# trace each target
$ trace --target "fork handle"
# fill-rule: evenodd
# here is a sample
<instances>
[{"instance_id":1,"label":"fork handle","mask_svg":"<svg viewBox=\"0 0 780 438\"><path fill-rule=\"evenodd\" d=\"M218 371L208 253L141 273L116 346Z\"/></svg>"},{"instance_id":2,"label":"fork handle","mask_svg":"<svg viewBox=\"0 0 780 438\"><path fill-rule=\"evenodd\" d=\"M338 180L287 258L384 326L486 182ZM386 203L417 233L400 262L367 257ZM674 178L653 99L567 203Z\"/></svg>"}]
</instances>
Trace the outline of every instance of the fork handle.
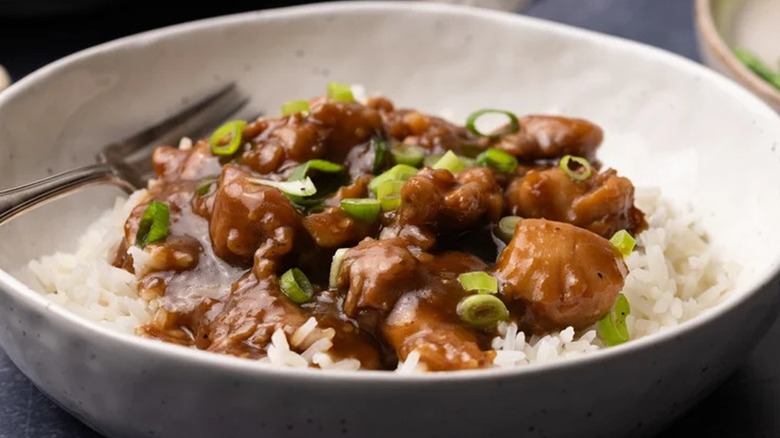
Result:
<instances>
[{"instance_id":1,"label":"fork handle","mask_svg":"<svg viewBox=\"0 0 780 438\"><path fill-rule=\"evenodd\" d=\"M130 183L120 176L110 163L97 163L92 165L88 165L50 176L31 183L5 190L0 191L0 226L23 211L37 206L43 203L82 187L100 182L110 182L116 184L126 191L131 192L135 189Z\"/></svg>"}]
</instances>

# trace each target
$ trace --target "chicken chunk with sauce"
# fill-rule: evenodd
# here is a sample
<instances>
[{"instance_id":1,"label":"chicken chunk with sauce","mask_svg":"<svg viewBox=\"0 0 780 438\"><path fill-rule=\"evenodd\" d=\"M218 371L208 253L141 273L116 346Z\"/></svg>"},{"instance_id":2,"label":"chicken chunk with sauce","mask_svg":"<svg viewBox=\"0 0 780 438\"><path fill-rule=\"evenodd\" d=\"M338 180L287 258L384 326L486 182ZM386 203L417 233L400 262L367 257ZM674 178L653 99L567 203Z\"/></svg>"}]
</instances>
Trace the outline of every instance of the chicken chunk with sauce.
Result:
<instances>
[{"instance_id":1,"label":"chicken chunk with sauce","mask_svg":"<svg viewBox=\"0 0 780 438\"><path fill-rule=\"evenodd\" d=\"M569 224L541 219L525 219L518 223L513 237L496 262L495 273L501 284L501 294L510 301L519 301L525 304L528 314L524 315L525 323L538 331L552 330L571 326L579 330L593 324L610 310L618 293L622 290L625 277L628 271L620 253L609 241L589 231Z\"/></svg>"}]
</instances>

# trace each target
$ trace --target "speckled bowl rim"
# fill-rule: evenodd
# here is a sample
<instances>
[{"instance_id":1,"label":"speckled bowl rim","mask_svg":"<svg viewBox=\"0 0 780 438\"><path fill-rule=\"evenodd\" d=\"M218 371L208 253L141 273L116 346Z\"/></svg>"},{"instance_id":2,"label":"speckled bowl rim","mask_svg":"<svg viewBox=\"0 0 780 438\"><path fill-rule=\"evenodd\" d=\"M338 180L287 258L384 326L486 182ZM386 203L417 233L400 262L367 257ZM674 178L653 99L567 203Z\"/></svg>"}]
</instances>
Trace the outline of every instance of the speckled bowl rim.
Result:
<instances>
[{"instance_id":1,"label":"speckled bowl rim","mask_svg":"<svg viewBox=\"0 0 780 438\"><path fill-rule=\"evenodd\" d=\"M737 307L758 291L773 282L780 273L780 249L772 262L773 268L762 277L754 279L753 287L737 296L674 328L618 346L578 357L545 364L534 364L513 368L418 374L408 375L385 371L372 371L346 372L276 367L251 360L174 345L114 331L79 316L54 303L4 271L0 269L0 284L13 295L66 324L87 337L96 337L115 344L117 348L127 348L173 360L198 364L248 378L263 376L295 379L299 381L320 381L369 384L374 383L417 383L449 382L519 378L599 364L668 342L715 322L719 317ZM76 53L43 67L14 84L0 95L0 107L25 89L60 72L65 66L83 59L97 56L123 46L145 46L167 35L183 34L205 28L253 21L258 18L273 19L313 16L351 11L382 12L390 13L414 11L468 16L560 34L570 38L588 40L622 51L628 56L642 56L704 78L729 92L747 108L760 115L776 119L780 130L780 119L766 104L732 81L686 58L654 47L620 38L531 17L470 7L424 2L335 2L257 11L195 21L153 30L105 43Z\"/></svg>"},{"instance_id":2,"label":"speckled bowl rim","mask_svg":"<svg viewBox=\"0 0 780 438\"><path fill-rule=\"evenodd\" d=\"M713 0L695 0L695 22L701 43L707 46L725 68L746 87L776 107L780 107L780 91L756 75L739 60L723 39L715 24L711 4Z\"/></svg>"}]
</instances>

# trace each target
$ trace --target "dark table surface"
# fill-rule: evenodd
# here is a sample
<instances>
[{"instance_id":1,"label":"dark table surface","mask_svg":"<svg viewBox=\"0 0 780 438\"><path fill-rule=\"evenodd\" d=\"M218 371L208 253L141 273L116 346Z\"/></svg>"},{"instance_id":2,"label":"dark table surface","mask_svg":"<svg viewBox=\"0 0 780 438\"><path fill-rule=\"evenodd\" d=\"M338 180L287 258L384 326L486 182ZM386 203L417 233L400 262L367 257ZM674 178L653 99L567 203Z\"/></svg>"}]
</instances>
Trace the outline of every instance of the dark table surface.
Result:
<instances>
[{"instance_id":1,"label":"dark table surface","mask_svg":"<svg viewBox=\"0 0 780 438\"><path fill-rule=\"evenodd\" d=\"M261 5L291 5L290 1L251 2L240 0L223 0L202 6L190 4L186 9L167 8L164 0L152 4L149 0L115 0L108 9L75 13L65 18L18 18L2 17L4 3L0 2L0 63L7 68L13 79L18 79L39 67L77 50L124 35L164 25L210 16L253 9ZM746 360L745 365L708 398L671 426L662 436L711 437L780 437L780 421L777 414L780 403L780 355L775 347L780 344L780 324L775 324L766 337ZM692 2L684 0L536 0L525 12L530 15L633 39L660 47L693 59L699 59L692 22ZM41 437L95 438L99 436L48 400L20 373L0 348L0 438Z\"/></svg>"}]
</instances>

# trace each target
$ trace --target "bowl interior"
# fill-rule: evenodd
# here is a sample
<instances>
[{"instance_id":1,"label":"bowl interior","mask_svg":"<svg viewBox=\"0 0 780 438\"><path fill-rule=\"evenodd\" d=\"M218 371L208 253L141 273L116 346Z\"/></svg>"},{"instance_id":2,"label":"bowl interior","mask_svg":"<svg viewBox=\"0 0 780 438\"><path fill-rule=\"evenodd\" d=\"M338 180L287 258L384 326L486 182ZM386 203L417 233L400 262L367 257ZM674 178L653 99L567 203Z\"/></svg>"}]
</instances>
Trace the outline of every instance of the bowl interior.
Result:
<instances>
[{"instance_id":1,"label":"bowl interior","mask_svg":"<svg viewBox=\"0 0 780 438\"><path fill-rule=\"evenodd\" d=\"M232 80L252 95L252 111L277 112L281 102L322 94L330 80L362 84L372 93L384 93L399 105L446 113L459 122L475 109L498 106L520 113L558 113L590 119L605 128L606 140L600 154L603 162L633 179L638 187L660 187L666 196L690 203L712 240L726 256L744 265L736 296L751 289L777 269L780 250L780 204L774 201L780 198L780 119L766 106L730 82L683 59L654 50L560 26L490 12L421 4L349 3L336 6L316 6L290 11L274 11L224 18L207 25L197 23L164 30L101 46L46 68L19 82L0 96L0 188L5 188L91 161L102 145L123 137L179 108L184 102ZM24 271L29 259L54 251L72 249L80 231L119 193L115 189L97 187L49 204L0 227L0 268L17 276L35 289L39 287Z\"/></svg>"}]
</instances>

